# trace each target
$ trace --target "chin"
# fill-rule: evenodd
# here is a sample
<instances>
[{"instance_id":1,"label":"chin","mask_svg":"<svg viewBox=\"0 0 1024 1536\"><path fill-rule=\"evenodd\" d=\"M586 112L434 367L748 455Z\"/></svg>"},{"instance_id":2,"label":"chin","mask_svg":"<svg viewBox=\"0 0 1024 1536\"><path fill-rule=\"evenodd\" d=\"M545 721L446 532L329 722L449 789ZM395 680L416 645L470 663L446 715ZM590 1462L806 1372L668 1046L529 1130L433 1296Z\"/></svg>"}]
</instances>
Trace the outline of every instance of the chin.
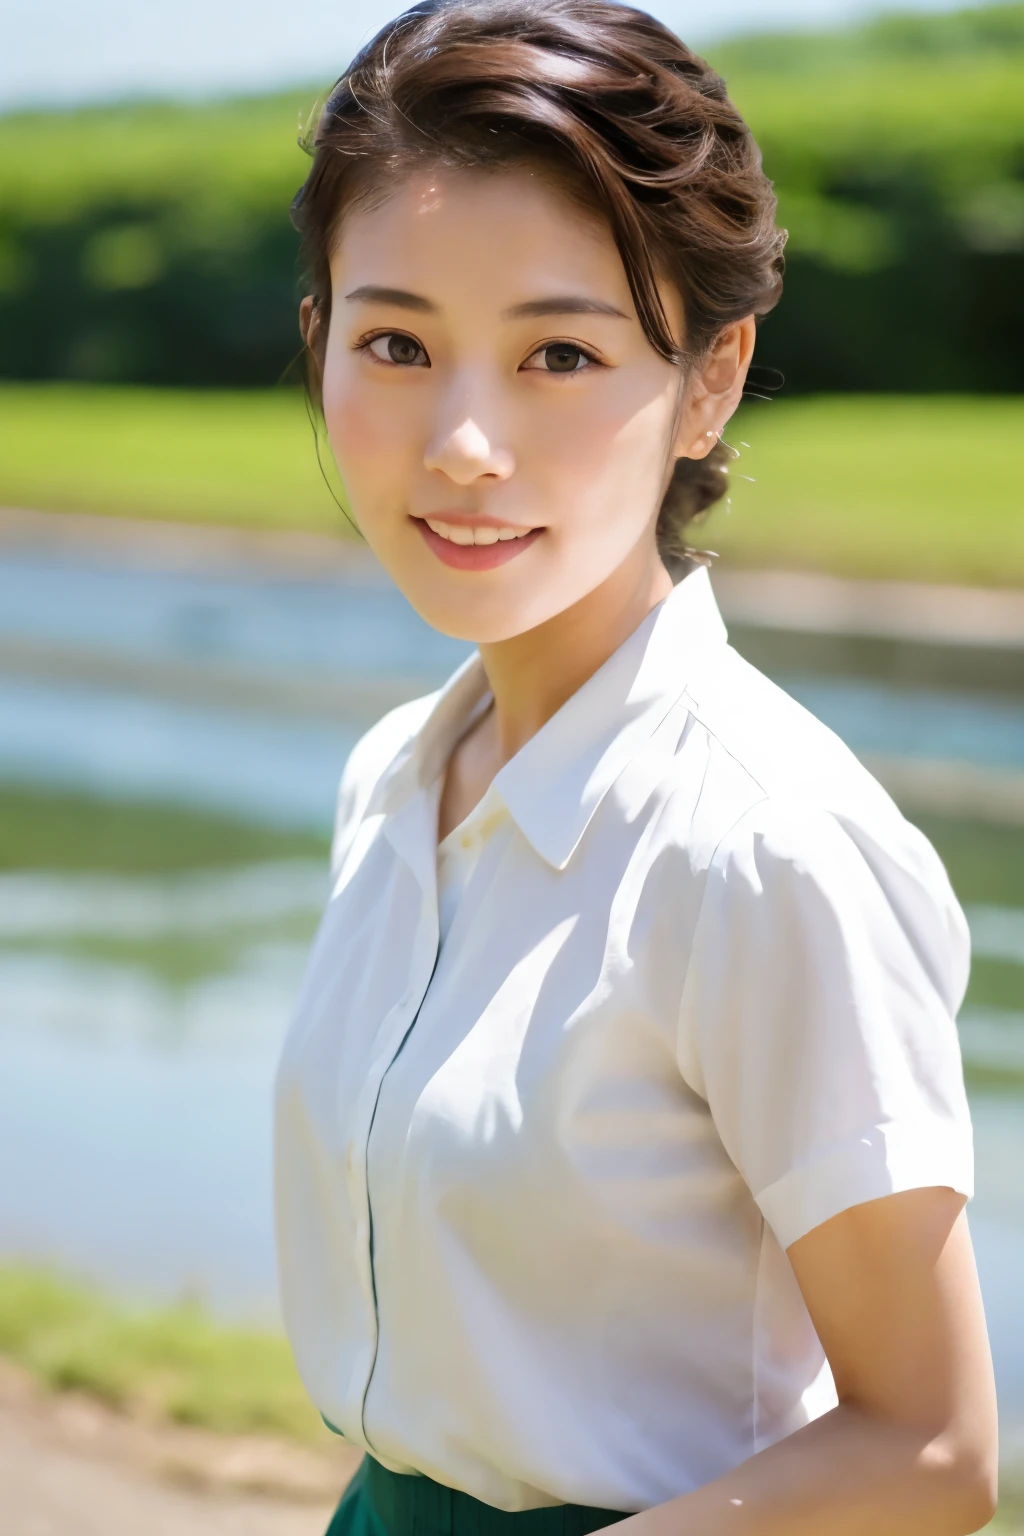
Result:
<instances>
[{"instance_id":1,"label":"chin","mask_svg":"<svg viewBox=\"0 0 1024 1536\"><path fill-rule=\"evenodd\" d=\"M587 582L583 567L590 564L580 555L577 559L575 572L560 551L541 552L536 545L515 559L489 570L461 571L445 566L422 542L422 536L416 531L412 548L404 541L382 542L372 551L402 594L425 623L445 636L474 645L503 643L538 627L582 598L595 582Z\"/></svg>"},{"instance_id":2,"label":"chin","mask_svg":"<svg viewBox=\"0 0 1024 1536\"><path fill-rule=\"evenodd\" d=\"M425 591L423 581L412 584L397 582L410 604L424 621L437 631L451 638L474 645L499 643L521 634L541 623L546 615L537 613L534 600L517 601L514 594L508 593L505 602L499 593L482 591L472 597L468 594L460 601L445 597L434 584Z\"/></svg>"},{"instance_id":3,"label":"chin","mask_svg":"<svg viewBox=\"0 0 1024 1536\"><path fill-rule=\"evenodd\" d=\"M430 604L425 607L414 604L421 617L434 629L448 637L474 645L499 643L523 633L534 625L529 622L511 620L505 623L496 620L493 613L485 617L448 607L443 608L435 604Z\"/></svg>"}]
</instances>

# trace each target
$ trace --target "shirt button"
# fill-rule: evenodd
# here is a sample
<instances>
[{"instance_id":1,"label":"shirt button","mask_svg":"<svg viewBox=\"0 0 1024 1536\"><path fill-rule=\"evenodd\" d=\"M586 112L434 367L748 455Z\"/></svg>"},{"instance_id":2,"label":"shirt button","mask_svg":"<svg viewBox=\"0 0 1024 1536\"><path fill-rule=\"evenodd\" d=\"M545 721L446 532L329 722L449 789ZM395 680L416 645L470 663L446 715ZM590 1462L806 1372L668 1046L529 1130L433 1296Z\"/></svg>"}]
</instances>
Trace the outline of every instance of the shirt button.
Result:
<instances>
[{"instance_id":1,"label":"shirt button","mask_svg":"<svg viewBox=\"0 0 1024 1536\"><path fill-rule=\"evenodd\" d=\"M461 836L461 843L464 848L468 848L471 846L473 839L471 834L465 831Z\"/></svg>"}]
</instances>

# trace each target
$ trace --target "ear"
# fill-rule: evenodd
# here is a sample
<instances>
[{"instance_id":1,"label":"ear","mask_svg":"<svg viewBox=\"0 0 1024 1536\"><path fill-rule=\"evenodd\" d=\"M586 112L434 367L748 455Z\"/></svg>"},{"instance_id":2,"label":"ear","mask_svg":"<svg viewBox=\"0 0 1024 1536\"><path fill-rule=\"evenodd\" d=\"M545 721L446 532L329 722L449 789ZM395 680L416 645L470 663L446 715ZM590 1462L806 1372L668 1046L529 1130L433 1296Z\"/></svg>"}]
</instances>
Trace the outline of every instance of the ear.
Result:
<instances>
[{"instance_id":1,"label":"ear","mask_svg":"<svg viewBox=\"0 0 1024 1536\"><path fill-rule=\"evenodd\" d=\"M675 457L703 458L711 451L723 434L727 422L739 405L753 353L756 336L755 316L751 315L724 328L687 386L675 443Z\"/></svg>"},{"instance_id":2,"label":"ear","mask_svg":"<svg viewBox=\"0 0 1024 1536\"><path fill-rule=\"evenodd\" d=\"M311 350L315 349L319 337L320 323L320 312L316 299L311 295L307 295L301 300L299 313L300 329L304 345Z\"/></svg>"}]
</instances>

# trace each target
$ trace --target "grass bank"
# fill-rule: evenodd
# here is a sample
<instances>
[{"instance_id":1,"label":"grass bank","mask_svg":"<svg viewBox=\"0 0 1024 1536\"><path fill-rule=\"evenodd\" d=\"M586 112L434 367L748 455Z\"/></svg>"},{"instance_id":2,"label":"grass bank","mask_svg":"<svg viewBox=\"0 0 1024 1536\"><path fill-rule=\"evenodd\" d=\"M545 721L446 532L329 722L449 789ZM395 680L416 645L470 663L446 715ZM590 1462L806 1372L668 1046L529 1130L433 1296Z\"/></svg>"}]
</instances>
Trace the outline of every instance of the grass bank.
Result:
<instances>
[{"instance_id":1,"label":"grass bank","mask_svg":"<svg viewBox=\"0 0 1024 1536\"><path fill-rule=\"evenodd\" d=\"M159 1310L137 1311L121 1309L97 1292L30 1268L0 1267L0 1354L27 1370L46 1387L54 1391L81 1390L119 1410L227 1434L269 1434L306 1444L323 1443L328 1433L304 1392L283 1334L214 1324L197 1305L183 1305Z\"/></svg>"},{"instance_id":2,"label":"grass bank","mask_svg":"<svg viewBox=\"0 0 1024 1536\"><path fill-rule=\"evenodd\" d=\"M330 837L271 827L199 809L150 801L123 800L7 782L0 787L0 870L76 872L124 876L170 874L194 870L236 868L276 859L315 859L327 864Z\"/></svg>"},{"instance_id":3,"label":"grass bank","mask_svg":"<svg viewBox=\"0 0 1024 1536\"><path fill-rule=\"evenodd\" d=\"M728 428L725 439L741 452L732 470L731 509L711 512L704 542L735 564L815 570L850 576L1024 586L1024 517L1021 513L1021 443L1024 432L1024 401L1014 397L827 396L790 401L754 402L742 408Z\"/></svg>"},{"instance_id":4,"label":"grass bank","mask_svg":"<svg viewBox=\"0 0 1024 1536\"><path fill-rule=\"evenodd\" d=\"M51 1391L84 1391L120 1411L224 1434L268 1434L305 1445L337 1445L311 1406L298 1379L288 1346L281 1335L215 1326L196 1307L186 1306L144 1313L123 1313L89 1290L29 1269L0 1268L0 1356L16 1362ZM1005 1478L1000 1514L989 1528L994 1536L1024 1536L1024 1483L1011 1471Z\"/></svg>"},{"instance_id":5,"label":"grass bank","mask_svg":"<svg viewBox=\"0 0 1024 1536\"><path fill-rule=\"evenodd\" d=\"M41 385L0 385L0 505L261 528L290 528L343 533L348 525L320 476L301 391L294 388L251 392L170 390L45 384Z\"/></svg>"},{"instance_id":6,"label":"grass bank","mask_svg":"<svg viewBox=\"0 0 1024 1536\"><path fill-rule=\"evenodd\" d=\"M1024 427L1024 401L1013 397L820 396L789 401L750 402L733 418L726 437L741 453L733 468L730 507L714 510L700 538L733 564L822 570L843 575L1024 586L1024 518L1020 513L1020 442ZM349 534L351 529L321 478L302 398L298 391L204 392L58 385L0 386L0 504L178 521Z\"/></svg>"}]
</instances>

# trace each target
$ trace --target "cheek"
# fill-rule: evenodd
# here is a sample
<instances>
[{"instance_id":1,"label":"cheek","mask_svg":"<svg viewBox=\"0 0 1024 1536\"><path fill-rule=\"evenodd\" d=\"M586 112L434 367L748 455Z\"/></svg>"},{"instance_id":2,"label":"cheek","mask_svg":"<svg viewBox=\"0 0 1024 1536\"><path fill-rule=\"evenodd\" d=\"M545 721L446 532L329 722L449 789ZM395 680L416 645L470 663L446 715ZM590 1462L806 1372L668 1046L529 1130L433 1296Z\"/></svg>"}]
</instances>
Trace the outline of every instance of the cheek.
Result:
<instances>
[{"instance_id":1,"label":"cheek","mask_svg":"<svg viewBox=\"0 0 1024 1536\"><path fill-rule=\"evenodd\" d=\"M351 369L325 369L323 389L323 411L332 451L343 481L351 492L358 493L365 487L391 480L416 450L418 427L407 391L375 388Z\"/></svg>"},{"instance_id":2,"label":"cheek","mask_svg":"<svg viewBox=\"0 0 1024 1536\"><path fill-rule=\"evenodd\" d=\"M635 510L637 523L645 523L659 494L674 411L675 387L656 390L596 390L586 398L566 402L564 410L538 414L536 442L543 443L543 455L558 482L557 495L567 497L566 508L573 502L584 506L591 526L596 512L621 523L625 506Z\"/></svg>"}]
</instances>

